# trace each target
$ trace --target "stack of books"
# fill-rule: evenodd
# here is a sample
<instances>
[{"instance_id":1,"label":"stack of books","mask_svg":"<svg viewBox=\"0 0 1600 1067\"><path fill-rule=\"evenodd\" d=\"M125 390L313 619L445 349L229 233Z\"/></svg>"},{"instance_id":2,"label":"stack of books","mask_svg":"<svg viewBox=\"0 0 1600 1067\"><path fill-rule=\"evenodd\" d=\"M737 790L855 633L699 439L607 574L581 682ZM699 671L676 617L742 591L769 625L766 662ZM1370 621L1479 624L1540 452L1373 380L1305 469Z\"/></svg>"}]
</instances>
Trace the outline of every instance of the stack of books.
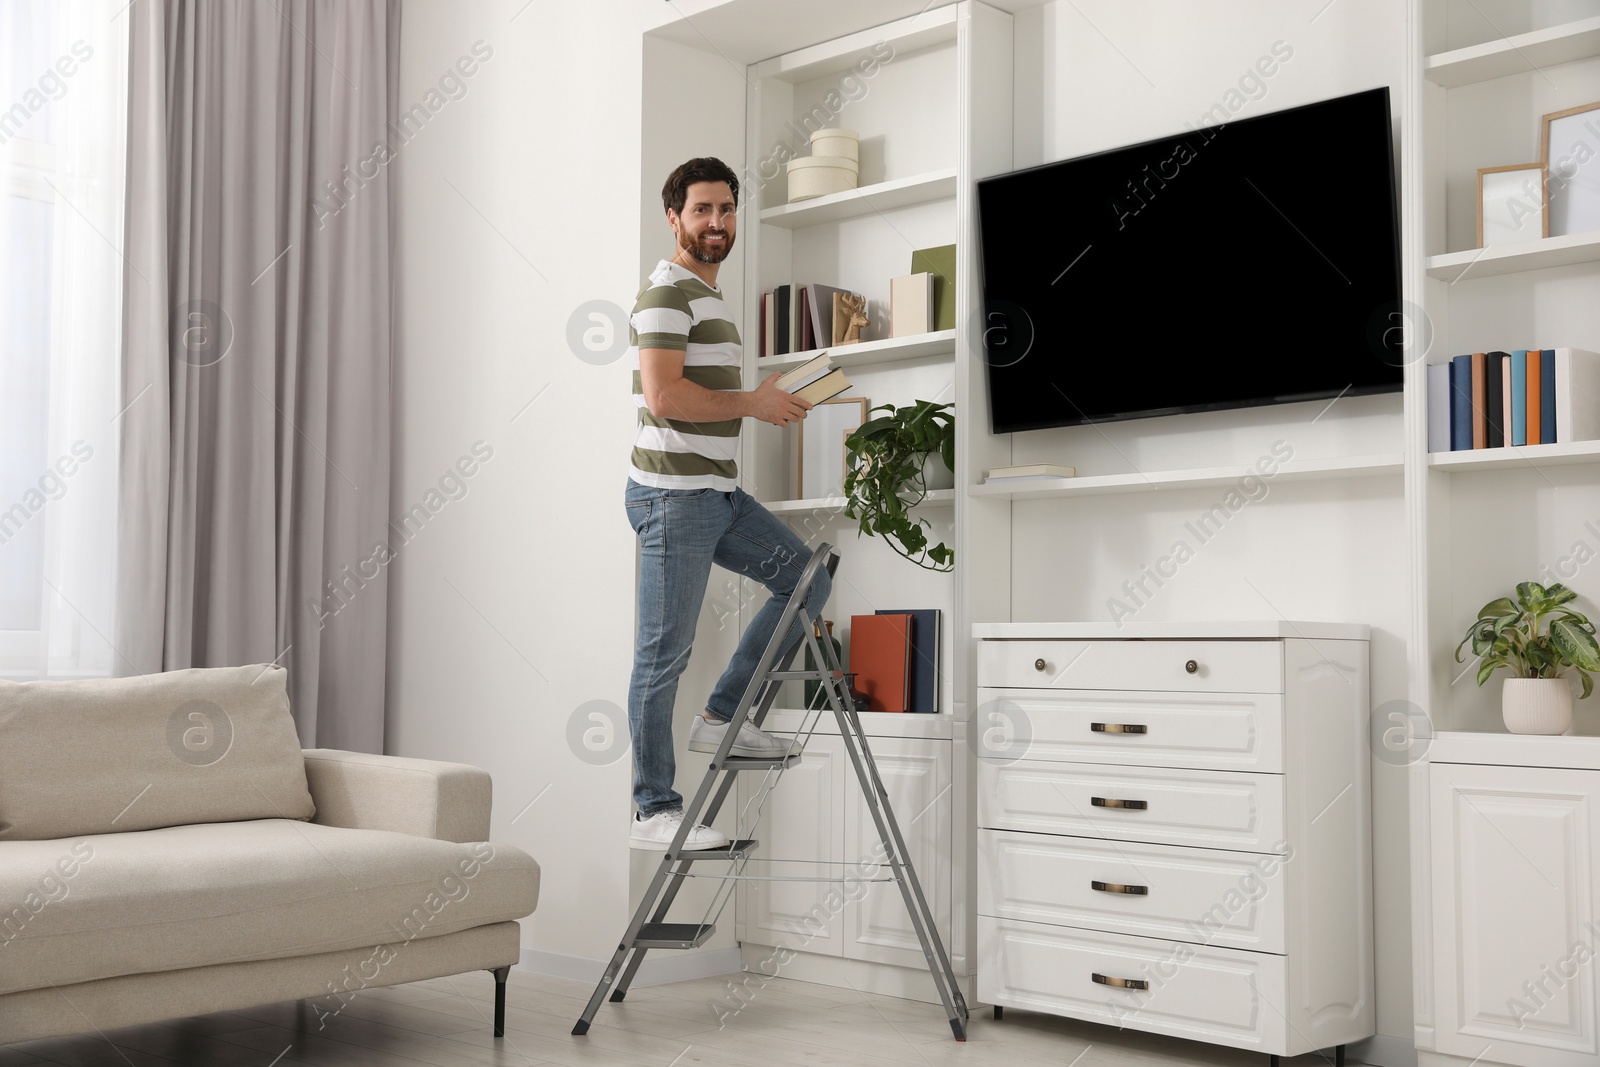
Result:
<instances>
[{"instance_id":1,"label":"stack of books","mask_svg":"<svg viewBox=\"0 0 1600 1067\"><path fill-rule=\"evenodd\" d=\"M828 353L824 351L806 362L782 375L776 382L777 387L813 404L818 404L843 392L852 386L841 369L833 367Z\"/></svg>"},{"instance_id":2,"label":"stack of books","mask_svg":"<svg viewBox=\"0 0 1600 1067\"><path fill-rule=\"evenodd\" d=\"M817 285L796 286L787 283L764 293L760 304L759 353L762 357L786 356L838 344L839 338L834 336L834 295L851 291L831 286Z\"/></svg>"},{"instance_id":3,"label":"stack of books","mask_svg":"<svg viewBox=\"0 0 1600 1067\"><path fill-rule=\"evenodd\" d=\"M1546 444L1600 439L1600 355L1577 348L1558 348L1484 352L1462 355L1427 367L1428 447L1430 452Z\"/></svg>"}]
</instances>

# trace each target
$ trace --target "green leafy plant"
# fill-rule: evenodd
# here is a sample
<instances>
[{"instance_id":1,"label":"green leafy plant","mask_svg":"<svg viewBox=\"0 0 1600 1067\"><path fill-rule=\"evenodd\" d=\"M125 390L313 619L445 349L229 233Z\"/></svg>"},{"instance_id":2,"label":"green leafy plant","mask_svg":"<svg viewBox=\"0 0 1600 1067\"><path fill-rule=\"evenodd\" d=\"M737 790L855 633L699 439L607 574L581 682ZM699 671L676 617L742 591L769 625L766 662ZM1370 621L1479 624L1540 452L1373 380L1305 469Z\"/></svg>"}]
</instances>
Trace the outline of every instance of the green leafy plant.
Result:
<instances>
[{"instance_id":1,"label":"green leafy plant","mask_svg":"<svg viewBox=\"0 0 1600 1067\"><path fill-rule=\"evenodd\" d=\"M926 521L910 514L928 495L923 468L930 454L941 456L949 469L954 470L955 426L952 404L918 401L904 408L886 404L872 408L868 415L882 410L888 414L870 419L846 438L847 470L845 484L846 514L858 520L860 534L883 537L894 551L925 569L942 572L953 571L955 553L942 542L929 547Z\"/></svg>"},{"instance_id":2,"label":"green leafy plant","mask_svg":"<svg viewBox=\"0 0 1600 1067\"><path fill-rule=\"evenodd\" d=\"M1481 609L1456 650L1456 661L1462 662L1462 650L1470 644L1473 654L1481 658L1477 674L1478 685L1483 685L1495 669L1506 667L1519 678L1560 678L1570 669L1581 677L1583 699L1594 691L1589 671L1600 671L1600 646L1595 637L1596 627L1582 614L1565 606L1578 595L1559 583L1546 587L1531 581L1516 585L1516 602L1506 596L1490 602Z\"/></svg>"}]
</instances>

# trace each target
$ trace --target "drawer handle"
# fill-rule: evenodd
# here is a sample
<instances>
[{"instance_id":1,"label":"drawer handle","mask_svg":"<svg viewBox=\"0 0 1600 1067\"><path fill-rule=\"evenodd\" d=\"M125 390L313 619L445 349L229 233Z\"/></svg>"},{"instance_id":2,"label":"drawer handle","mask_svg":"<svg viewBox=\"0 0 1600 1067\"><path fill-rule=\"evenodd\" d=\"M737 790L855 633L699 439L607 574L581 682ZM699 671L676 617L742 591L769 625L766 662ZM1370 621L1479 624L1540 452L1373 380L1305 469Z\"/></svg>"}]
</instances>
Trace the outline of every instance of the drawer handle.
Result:
<instances>
[{"instance_id":1,"label":"drawer handle","mask_svg":"<svg viewBox=\"0 0 1600 1067\"><path fill-rule=\"evenodd\" d=\"M1093 971L1091 976L1094 983L1120 988L1135 990L1149 990L1148 980L1128 979L1107 976Z\"/></svg>"},{"instance_id":2,"label":"drawer handle","mask_svg":"<svg viewBox=\"0 0 1600 1067\"><path fill-rule=\"evenodd\" d=\"M1148 734L1148 727L1143 724L1134 724L1104 723L1092 722L1090 728L1092 732L1127 734Z\"/></svg>"},{"instance_id":3,"label":"drawer handle","mask_svg":"<svg viewBox=\"0 0 1600 1067\"><path fill-rule=\"evenodd\" d=\"M1191 659L1185 662L1184 668L1187 673L1191 675L1197 673L1199 666L1196 660Z\"/></svg>"},{"instance_id":4,"label":"drawer handle","mask_svg":"<svg viewBox=\"0 0 1600 1067\"><path fill-rule=\"evenodd\" d=\"M1095 880L1091 880L1092 889L1103 892L1133 895L1149 895L1149 890L1147 886L1111 883Z\"/></svg>"},{"instance_id":5,"label":"drawer handle","mask_svg":"<svg viewBox=\"0 0 1600 1067\"><path fill-rule=\"evenodd\" d=\"M1115 809L1145 810L1149 807L1146 801L1125 799L1096 797L1091 797L1092 806Z\"/></svg>"},{"instance_id":6,"label":"drawer handle","mask_svg":"<svg viewBox=\"0 0 1600 1067\"><path fill-rule=\"evenodd\" d=\"M1034 661L1034 666L1035 670L1042 673L1046 671L1048 666L1047 662L1043 658L1039 658Z\"/></svg>"}]
</instances>

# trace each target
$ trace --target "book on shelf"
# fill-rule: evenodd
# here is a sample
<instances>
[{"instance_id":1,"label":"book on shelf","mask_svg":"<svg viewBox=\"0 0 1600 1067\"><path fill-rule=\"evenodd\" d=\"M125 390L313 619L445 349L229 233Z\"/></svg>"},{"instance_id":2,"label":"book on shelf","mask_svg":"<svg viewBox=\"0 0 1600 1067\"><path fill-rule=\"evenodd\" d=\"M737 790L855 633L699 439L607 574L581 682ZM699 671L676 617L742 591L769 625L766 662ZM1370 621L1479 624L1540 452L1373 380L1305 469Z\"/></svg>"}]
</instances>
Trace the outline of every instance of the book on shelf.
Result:
<instances>
[{"instance_id":1,"label":"book on shelf","mask_svg":"<svg viewBox=\"0 0 1600 1067\"><path fill-rule=\"evenodd\" d=\"M912 615L901 613L878 615L852 615L848 671L856 676L856 688L870 699L870 710L882 712L906 712L909 693Z\"/></svg>"},{"instance_id":2,"label":"book on shelf","mask_svg":"<svg viewBox=\"0 0 1600 1067\"><path fill-rule=\"evenodd\" d=\"M1506 352L1495 351L1484 354L1484 399L1483 403L1484 441L1483 447L1496 448L1504 446L1503 418L1504 404L1502 395L1505 378L1502 370Z\"/></svg>"},{"instance_id":3,"label":"book on shelf","mask_svg":"<svg viewBox=\"0 0 1600 1067\"><path fill-rule=\"evenodd\" d=\"M937 713L939 709L939 658L942 612L938 609L884 609L875 612L876 615L907 615L910 619L910 653L908 694L906 710L913 713Z\"/></svg>"},{"instance_id":4,"label":"book on shelf","mask_svg":"<svg viewBox=\"0 0 1600 1067\"><path fill-rule=\"evenodd\" d=\"M1528 367L1528 350L1517 349L1510 352L1507 364L1506 401L1508 406L1506 424L1508 445L1521 446L1529 444ZM1538 443L1537 411L1533 411L1533 442ZM1533 363L1537 369L1537 352Z\"/></svg>"},{"instance_id":5,"label":"book on shelf","mask_svg":"<svg viewBox=\"0 0 1600 1067\"><path fill-rule=\"evenodd\" d=\"M932 331L935 307L934 296L934 275L930 273L921 273L890 279L891 306L890 315L891 324L890 337L906 337Z\"/></svg>"},{"instance_id":6,"label":"book on shelf","mask_svg":"<svg viewBox=\"0 0 1600 1067\"><path fill-rule=\"evenodd\" d=\"M1471 395L1472 399L1471 420L1472 448L1479 449L1487 447L1487 365L1488 353L1478 352L1470 355Z\"/></svg>"},{"instance_id":7,"label":"book on shelf","mask_svg":"<svg viewBox=\"0 0 1600 1067\"><path fill-rule=\"evenodd\" d=\"M1558 440L1555 396L1556 392L1555 349L1540 349L1539 371L1541 383L1539 398L1540 418L1540 443L1554 443Z\"/></svg>"},{"instance_id":8,"label":"book on shelf","mask_svg":"<svg viewBox=\"0 0 1600 1067\"><path fill-rule=\"evenodd\" d=\"M1034 463L993 468L987 471L986 482L1005 481L1020 479L1061 478L1071 478L1076 476L1076 467L1049 463Z\"/></svg>"},{"instance_id":9,"label":"book on shelf","mask_svg":"<svg viewBox=\"0 0 1600 1067\"><path fill-rule=\"evenodd\" d=\"M1429 452L1451 451L1450 388L1451 364L1439 363L1426 366L1428 447Z\"/></svg>"},{"instance_id":10,"label":"book on shelf","mask_svg":"<svg viewBox=\"0 0 1600 1067\"><path fill-rule=\"evenodd\" d=\"M813 284L807 287L807 303L812 325L812 333L818 347L829 347L835 343L832 322L833 294L848 291L837 287Z\"/></svg>"},{"instance_id":11,"label":"book on shelf","mask_svg":"<svg viewBox=\"0 0 1600 1067\"><path fill-rule=\"evenodd\" d=\"M1544 363L1541 350L1525 350L1525 384L1524 389L1526 408L1524 416L1525 430L1523 443L1534 444L1545 443L1546 426L1544 413L1546 400L1553 402L1553 379L1547 387L1544 383ZM1544 396L1546 389L1550 390L1549 397Z\"/></svg>"},{"instance_id":12,"label":"book on shelf","mask_svg":"<svg viewBox=\"0 0 1600 1067\"><path fill-rule=\"evenodd\" d=\"M1600 439L1600 355L1586 350L1568 347L1553 349L1555 391L1555 438L1559 443Z\"/></svg>"},{"instance_id":13,"label":"book on shelf","mask_svg":"<svg viewBox=\"0 0 1600 1067\"><path fill-rule=\"evenodd\" d=\"M762 298L762 333L760 341L760 354L765 357L771 357L775 355L775 345L774 338L776 319L776 295L774 291L767 291Z\"/></svg>"},{"instance_id":14,"label":"book on shelf","mask_svg":"<svg viewBox=\"0 0 1600 1067\"><path fill-rule=\"evenodd\" d=\"M796 396L814 405L819 404L838 395L851 387L851 383L845 376L841 368L833 368L828 373L806 385L790 391Z\"/></svg>"},{"instance_id":15,"label":"book on shelf","mask_svg":"<svg viewBox=\"0 0 1600 1067\"><path fill-rule=\"evenodd\" d=\"M1471 355L1453 356L1450 362L1450 426L1452 451L1472 449L1472 412Z\"/></svg>"},{"instance_id":16,"label":"book on shelf","mask_svg":"<svg viewBox=\"0 0 1600 1067\"><path fill-rule=\"evenodd\" d=\"M954 329L955 323L956 290L955 292L957 246L952 244L913 251L910 269L912 273L929 273L933 275L934 305L934 330Z\"/></svg>"}]
</instances>

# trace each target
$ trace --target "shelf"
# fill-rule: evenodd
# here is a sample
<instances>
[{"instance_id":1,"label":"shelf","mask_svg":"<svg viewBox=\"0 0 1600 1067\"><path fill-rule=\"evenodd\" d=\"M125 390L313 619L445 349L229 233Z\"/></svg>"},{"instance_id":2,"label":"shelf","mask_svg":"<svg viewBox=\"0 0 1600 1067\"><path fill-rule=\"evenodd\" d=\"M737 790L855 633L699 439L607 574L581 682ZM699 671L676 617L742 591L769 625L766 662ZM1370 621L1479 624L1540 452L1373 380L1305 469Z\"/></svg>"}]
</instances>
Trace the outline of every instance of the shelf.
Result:
<instances>
[{"instance_id":1,"label":"shelf","mask_svg":"<svg viewBox=\"0 0 1600 1067\"><path fill-rule=\"evenodd\" d=\"M772 514L800 513L827 510L842 512L845 501L845 497L841 496L775 501L761 501L762 505ZM953 506L955 499L955 489L931 490L919 507L940 507Z\"/></svg>"},{"instance_id":2,"label":"shelf","mask_svg":"<svg viewBox=\"0 0 1600 1067\"><path fill-rule=\"evenodd\" d=\"M1469 250L1426 257L1426 272L1428 276L1454 282L1468 276L1479 278L1591 262L1600 262L1600 230L1586 233L1547 238L1536 241Z\"/></svg>"},{"instance_id":3,"label":"shelf","mask_svg":"<svg viewBox=\"0 0 1600 1067\"><path fill-rule=\"evenodd\" d=\"M1244 476L1255 473L1253 466L1203 468L1118 475L1082 476L1050 482L1031 482L1017 486L980 484L967 487L968 497L1026 500L1084 495L1100 495L1173 489L1235 486ZM1400 452L1374 455L1293 461L1279 465L1275 474L1265 480L1272 482L1393 474L1401 473L1403 462Z\"/></svg>"},{"instance_id":4,"label":"shelf","mask_svg":"<svg viewBox=\"0 0 1600 1067\"><path fill-rule=\"evenodd\" d=\"M873 215L883 211L954 198L957 188L956 170L950 168L907 178L897 179L804 201L765 209L760 212L760 221L765 224L791 229Z\"/></svg>"},{"instance_id":5,"label":"shelf","mask_svg":"<svg viewBox=\"0 0 1600 1067\"><path fill-rule=\"evenodd\" d=\"M946 357L953 360L955 348L955 331L951 329L903 337L864 341L851 345L827 348L833 367L863 366L932 357ZM821 348L779 357L758 357L756 371L763 377L775 371L786 371L802 364L817 355Z\"/></svg>"},{"instance_id":6,"label":"shelf","mask_svg":"<svg viewBox=\"0 0 1600 1067\"><path fill-rule=\"evenodd\" d=\"M1544 465L1563 465L1600 462L1600 441L1580 441L1578 442L1492 448L1430 453L1428 459L1430 467L1445 470L1499 470Z\"/></svg>"},{"instance_id":7,"label":"shelf","mask_svg":"<svg viewBox=\"0 0 1600 1067\"><path fill-rule=\"evenodd\" d=\"M1424 63L1424 78L1447 89L1535 70L1553 65L1600 55L1600 17L1594 17L1430 56Z\"/></svg>"},{"instance_id":8,"label":"shelf","mask_svg":"<svg viewBox=\"0 0 1600 1067\"><path fill-rule=\"evenodd\" d=\"M1431 740L1426 751L1429 763L1457 763L1580 769L1600 769L1600 737L1573 733L1551 736L1514 734L1507 732L1440 731ZM1582 728L1580 723L1573 730Z\"/></svg>"}]
</instances>

